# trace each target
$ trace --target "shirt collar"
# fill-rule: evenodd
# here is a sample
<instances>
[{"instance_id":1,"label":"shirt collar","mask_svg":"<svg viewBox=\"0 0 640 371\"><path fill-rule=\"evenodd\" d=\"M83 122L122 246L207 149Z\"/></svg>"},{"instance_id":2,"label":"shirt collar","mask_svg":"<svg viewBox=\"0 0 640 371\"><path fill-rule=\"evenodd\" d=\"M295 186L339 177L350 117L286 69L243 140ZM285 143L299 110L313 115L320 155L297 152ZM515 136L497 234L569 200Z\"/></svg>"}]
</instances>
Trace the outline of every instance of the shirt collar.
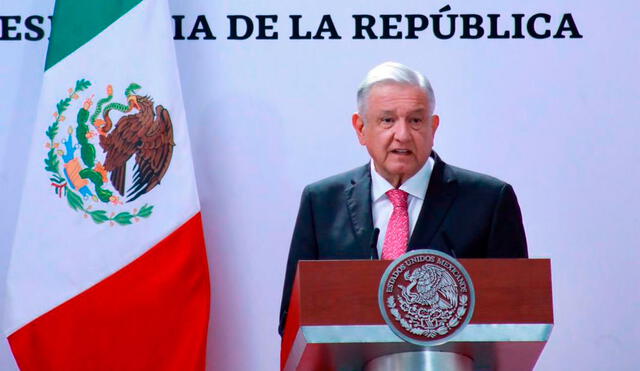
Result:
<instances>
[{"instance_id":1,"label":"shirt collar","mask_svg":"<svg viewBox=\"0 0 640 371\"><path fill-rule=\"evenodd\" d=\"M411 195L420 199L424 199L431 175L435 162L431 156L430 156L421 169L413 176L405 181L399 188ZM371 161L370 169L372 182L372 199L374 203L388 191L395 188L375 170L375 166L372 159Z\"/></svg>"}]
</instances>

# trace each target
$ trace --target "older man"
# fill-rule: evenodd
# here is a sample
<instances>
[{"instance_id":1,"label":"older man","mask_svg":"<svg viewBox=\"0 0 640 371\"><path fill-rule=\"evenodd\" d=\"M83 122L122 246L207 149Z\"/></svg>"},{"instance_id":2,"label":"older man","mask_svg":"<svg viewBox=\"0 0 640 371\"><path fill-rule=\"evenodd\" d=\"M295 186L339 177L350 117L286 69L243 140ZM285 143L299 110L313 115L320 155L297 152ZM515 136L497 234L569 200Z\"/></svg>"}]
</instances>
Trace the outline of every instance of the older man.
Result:
<instances>
[{"instance_id":1,"label":"older man","mask_svg":"<svg viewBox=\"0 0 640 371\"><path fill-rule=\"evenodd\" d=\"M352 123L360 144L366 146L372 162L353 170L313 183L304 189L289 253L281 307L279 333L283 333L298 260L338 259L394 259L409 250L424 248L437 249L458 258L527 258L527 247L520 209L512 186L495 178L448 165L432 150L435 134L439 125L439 117L434 114L435 98L429 82L422 74L398 63L388 62L375 67L367 74L358 91L358 112L353 115Z\"/></svg>"}]
</instances>

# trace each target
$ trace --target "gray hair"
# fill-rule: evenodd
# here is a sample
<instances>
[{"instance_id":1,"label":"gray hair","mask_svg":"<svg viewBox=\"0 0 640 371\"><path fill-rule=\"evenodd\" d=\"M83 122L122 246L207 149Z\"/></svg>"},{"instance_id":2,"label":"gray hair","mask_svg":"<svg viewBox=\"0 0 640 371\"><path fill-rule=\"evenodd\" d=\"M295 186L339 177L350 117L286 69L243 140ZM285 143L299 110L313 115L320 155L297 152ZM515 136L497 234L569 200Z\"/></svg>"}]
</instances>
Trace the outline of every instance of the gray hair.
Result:
<instances>
[{"instance_id":1,"label":"gray hair","mask_svg":"<svg viewBox=\"0 0 640 371\"><path fill-rule=\"evenodd\" d=\"M366 110L366 104L370 91L375 85L385 83L395 83L406 84L419 87L425 91L429 105L429 115L433 114L435 106L435 98L433 90L429 81L426 77L419 72L412 69L402 64L395 62L385 62L375 67L368 72L365 78L362 82L357 92L357 100L358 112L363 118Z\"/></svg>"}]
</instances>

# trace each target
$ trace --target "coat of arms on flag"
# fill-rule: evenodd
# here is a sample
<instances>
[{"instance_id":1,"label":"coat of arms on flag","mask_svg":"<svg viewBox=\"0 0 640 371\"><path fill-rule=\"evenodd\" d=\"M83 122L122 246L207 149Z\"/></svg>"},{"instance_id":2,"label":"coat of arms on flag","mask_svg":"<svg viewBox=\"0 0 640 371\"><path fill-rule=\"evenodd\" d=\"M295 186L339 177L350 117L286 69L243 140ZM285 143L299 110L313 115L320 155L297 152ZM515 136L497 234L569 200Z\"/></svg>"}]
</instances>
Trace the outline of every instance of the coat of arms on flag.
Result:
<instances>
[{"instance_id":1,"label":"coat of arms on flag","mask_svg":"<svg viewBox=\"0 0 640 371\"><path fill-rule=\"evenodd\" d=\"M106 87L106 96L94 102L95 94L87 95L92 83L81 78L67 91L68 95L59 101L53 114L55 120L46 130L48 152L44 160L45 170L49 172L51 184L59 198L65 197L72 209L83 212L85 217L90 217L96 224L108 221L112 224L126 225L152 214L153 206L146 204L139 209L123 210L125 202L131 202L158 186L169 167L174 147L173 128L169 112L161 105L155 105L151 97L136 94L142 86L131 82L124 91L125 103L114 101L114 90L111 84ZM66 113L76 112L76 122L68 125L66 130L60 130L67 118ZM133 175L127 190L127 163L134 158ZM75 108L73 103L80 100L82 94L87 96L80 107ZM118 113L122 116L114 124L111 116Z\"/></svg>"}]
</instances>

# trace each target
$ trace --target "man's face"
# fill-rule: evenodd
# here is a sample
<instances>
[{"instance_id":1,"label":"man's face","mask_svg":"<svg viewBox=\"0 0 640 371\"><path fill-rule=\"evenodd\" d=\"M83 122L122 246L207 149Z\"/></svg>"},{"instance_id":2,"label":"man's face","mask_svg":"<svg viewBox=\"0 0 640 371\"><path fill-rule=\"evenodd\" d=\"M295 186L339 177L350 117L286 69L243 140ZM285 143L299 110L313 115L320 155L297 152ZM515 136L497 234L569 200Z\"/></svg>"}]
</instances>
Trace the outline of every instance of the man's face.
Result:
<instances>
[{"instance_id":1,"label":"man's face","mask_svg":"<svg viewBox=\"0 0 640 371\"><path fill-rule=\"evenodd\" d=\"M357 113L353 115L352 122L357 134L360 144L365 145L374 163L376 171L397 188L409 178L418 172L427 160L431 152L435 133L439 123L439 116L429 114L430 109L426 94L420 87L403 84L393 83L381 83L373 87L370 91L366 103L364 118Z\"/></svg>"}]
</instances>

